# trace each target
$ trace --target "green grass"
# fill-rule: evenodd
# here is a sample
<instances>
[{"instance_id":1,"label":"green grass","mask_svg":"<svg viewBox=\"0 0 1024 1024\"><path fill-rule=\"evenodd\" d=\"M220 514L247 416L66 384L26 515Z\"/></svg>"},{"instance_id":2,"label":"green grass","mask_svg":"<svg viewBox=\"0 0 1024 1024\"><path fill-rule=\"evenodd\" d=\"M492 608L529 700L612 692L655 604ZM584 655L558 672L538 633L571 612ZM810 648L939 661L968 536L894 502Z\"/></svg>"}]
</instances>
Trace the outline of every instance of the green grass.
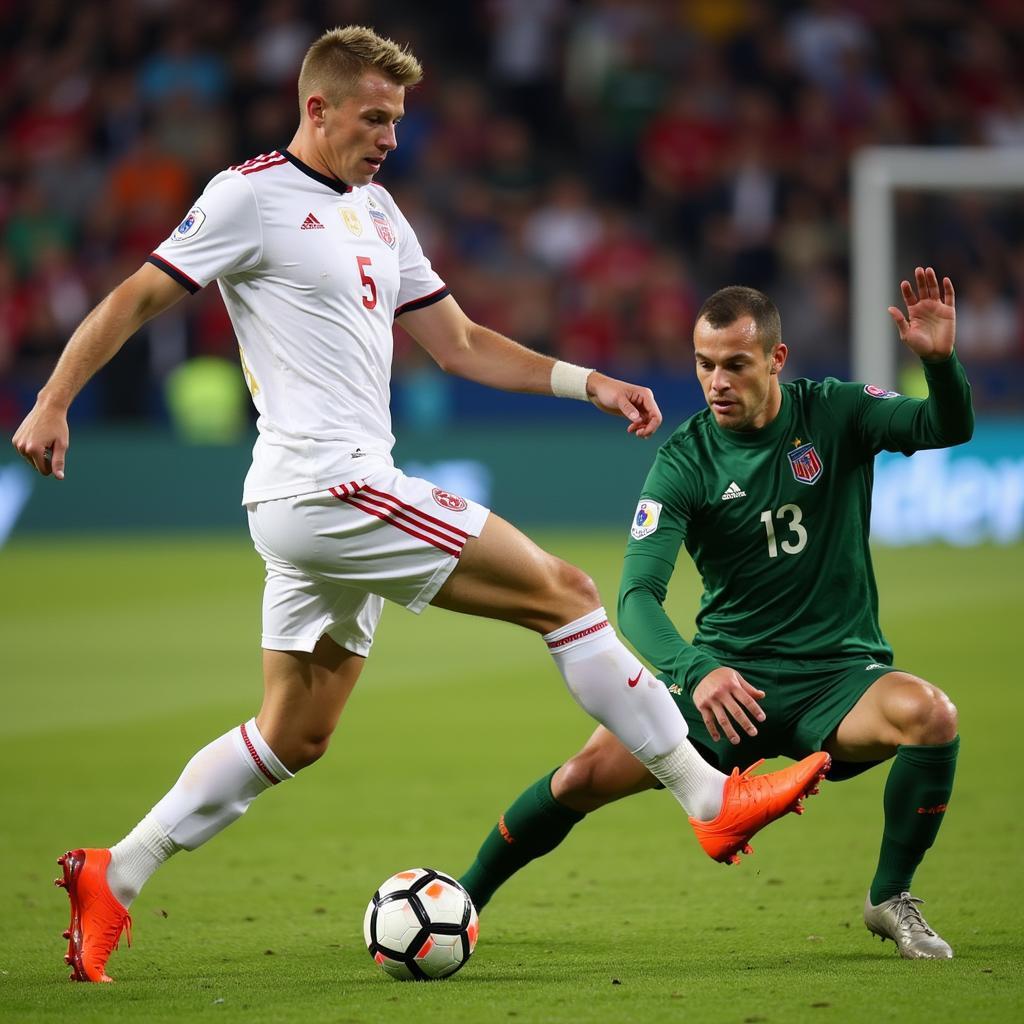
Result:
<instances>
[{"instance_id":1,"label":"green grass","mask_svg":"<svg viewBox=\"0 0 1024 1024\"><path fill-rule=\"evenodd\" d=\"M1017 916L1021 890L1019 724L1024 718L1020 666L1024 547L878 552L883 621L901 665L944 687L959 705L964 740L955 795L941 837L915 881L930 918L958 952L952 963L905 963L867 934L859 918L879 839L884 769L822 791L803 818L789 817L758 838L756 855L734 869L713 864L699 852L673 800L647 793L591 817L558 851L514 878L485 911L479 948L468 968L449 982L421 986L390 981L370 961L361 940L362 910L375 885L394 870L421 864L461 873L496 816L527 784L571 754L591 731L535 637L507 626L431 611L419 618L389 607L371 661L324 762L263 797L243 820L199 851L174 858L153 879L134 907L136 948L114 954L114 986L70 985L60 960L67 900L50 886L57 854L72 845L105 845L118 838L163 794L193 751L254 711L259 695L259 594L262 568L242 537L233 538L21 541L0 552L0 683L3 692L0 860L0 1019L35 1021L455 1021L822 1022L1011 1021L1021 1012L1024 941ZM540 538L554 551L588 568L612 602L622 544L618 536L552 534ZM680 623L692 621L695 590L684 577L669 599Z\"/></svg>"}]
</instances>

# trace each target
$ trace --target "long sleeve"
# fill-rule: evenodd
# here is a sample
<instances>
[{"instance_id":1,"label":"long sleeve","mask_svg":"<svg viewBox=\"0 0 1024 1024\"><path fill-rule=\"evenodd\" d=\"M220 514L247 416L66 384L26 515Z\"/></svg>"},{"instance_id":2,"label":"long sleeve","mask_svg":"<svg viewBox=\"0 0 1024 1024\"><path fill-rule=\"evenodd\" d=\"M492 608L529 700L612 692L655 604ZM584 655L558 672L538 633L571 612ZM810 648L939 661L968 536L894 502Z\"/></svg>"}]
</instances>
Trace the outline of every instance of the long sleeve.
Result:
<instances>
[{"instance_id":1,"label":"long sleeve","mask_svg":"<svg viewBox=\"0 0 1024 1024\"><path fill-rule=\"evenodd\" d=\"M863 388L860 395L859 426L864 439L873 450L903 451L907 454L917 450L947 447L967 442L973 434L974 418L970 387L964 370L954 352L946 362L922 364L928 388L928 397L924 400L907 398L877 389Z\"/></svg>"},{"instance_id":2,"label":"long sleeve","mask_svg":"<svg viewBox=\"0 0 1024 1024\"><path fill-rule=\"evenodd\" d=\"M618 600L618 621L620 630L640 654L660 671L668 674L690 693L706 674L718 667L719 663L684 640L662 606L675 564L661 557L636 551L628 551L625 559ZM663 537L668 537L670 527L662 518Z\"/></svg>"}]
</instances>

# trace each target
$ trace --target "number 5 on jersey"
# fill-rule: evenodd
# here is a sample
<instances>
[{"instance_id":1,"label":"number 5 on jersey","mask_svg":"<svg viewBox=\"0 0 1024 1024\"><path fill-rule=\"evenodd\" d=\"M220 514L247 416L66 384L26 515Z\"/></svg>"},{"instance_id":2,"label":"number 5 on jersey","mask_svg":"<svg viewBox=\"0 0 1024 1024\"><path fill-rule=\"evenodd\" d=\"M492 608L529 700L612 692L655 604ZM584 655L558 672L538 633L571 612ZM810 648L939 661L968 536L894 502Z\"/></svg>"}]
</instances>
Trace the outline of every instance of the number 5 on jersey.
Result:
<instances>
[{"instance_id":1,"label":"number 5 on jersey","mask_svg":"<svg viewBox=\"0 0 1024 1024\"><path fill-rule=\"evenodd\" d=\"M807 542L808 536L806 528L801 524L802 516L801 508L794 504L787 504L782 506L773 514L772 510L765 510L760 516L760 521L764 524L767 536L769 558L777 558L779 551L779 545L786 554L795 554L803 550ZM781 540L781 545L777 544L774 519L784 522L788 518L786 525L788 533L787 539Z\"/></svg>"},{"instance_id":2,"label":"number 5 on jersey","mask_svg":"<svg viewBox=\"0 0 1024 1024\"><path fill-rule=\"evenodd\" d=\"M357 256L356 260L358 267L360 278L364 289L368 289L368 294L364 293L362 297L362 302L365 308L369 310L374 309L377 303L377 289L375 281L365 270L372 265L372 261L370 257L362 256Z\"/></svg>"}]
</instances>

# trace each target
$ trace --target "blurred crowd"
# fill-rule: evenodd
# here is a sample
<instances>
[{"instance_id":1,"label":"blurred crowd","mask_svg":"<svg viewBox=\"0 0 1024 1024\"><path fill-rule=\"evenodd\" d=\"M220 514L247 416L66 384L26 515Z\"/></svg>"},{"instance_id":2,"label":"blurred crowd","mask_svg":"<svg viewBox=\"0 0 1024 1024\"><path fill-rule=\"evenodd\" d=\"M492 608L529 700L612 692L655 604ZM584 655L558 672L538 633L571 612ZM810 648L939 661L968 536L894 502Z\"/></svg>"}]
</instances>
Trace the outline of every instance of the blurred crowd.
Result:
<instances>
[{"instance_id":1,"label":"blurred crowd","mask_svg":"<svg viewBox=\"0 0 1024 1024\"><path fill-rule=\"evenodd\" d=\"M1024 146L1024 15L1020 0L804 0L484 0L437 4L328 0L203 3L198 0L35 0L0 4L0 234L0 427L16 426L75 326L94 303L136 268L181 219L209 178L228 165L287 144L297 123L296 74L307 45L325 28L356 21L409 44L425 65L426 79L408 96L398 146L377 179L395 194L435 265L469 315L541 351L654 381L690 373L692 315L707 292L731 282L761 287L779 303L791 356L790 376L850 373L849 158L861 147L879 144ZM1024 372L1024 194L906 194L899 199L901 271L927 259L958 284L959 348L984 408L1021 409ZM81 398L78 419L159 418L166 414L166 379L184 361L203 355L235 359L235 339L215 288L207 288L146 327ZM423 358L399 329L396 333L396 378L422 378Z\"/></svg>"}]
</instances>

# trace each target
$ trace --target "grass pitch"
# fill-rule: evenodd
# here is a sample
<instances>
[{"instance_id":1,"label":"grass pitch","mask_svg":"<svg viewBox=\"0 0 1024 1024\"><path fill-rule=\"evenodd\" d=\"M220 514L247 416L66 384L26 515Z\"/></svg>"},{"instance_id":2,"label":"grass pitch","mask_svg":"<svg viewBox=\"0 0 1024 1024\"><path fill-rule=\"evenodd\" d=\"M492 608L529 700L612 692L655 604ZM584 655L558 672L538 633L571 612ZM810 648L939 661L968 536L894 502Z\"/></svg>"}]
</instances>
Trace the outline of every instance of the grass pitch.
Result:
<instances>
[{"instance_id":1,"label":"grass pitch","mask_svg":"<svg viewBox=\"0 0 1024 1024\"><path fill-rule=\"evenodd\" d=\"M61 961L67 900L51 886L56 856L72 845L109 845L162 796L193 751L255 711L260 692L258 642L261 565L241 535L224 538L20 541L0 552L0 730L4 767L0 844L0 1019L24 1021L450 1021L825 1022L1010 1021L1021 1013L1024 942L1017 914L1021 894L1019 724L1024 718L1020 662L1024 547L878 552L883 623L902 666L943 686L960 707L963 744L956 789L940 840L915 880L929 918L957 951L951 963L905 963L867 934L859 917L879 842L884 768L822 790L802 819L792 815L755 839L756 855L729 869L704 858L671 798L652 792L594 814L553 854L516 876L485 910L478 953L457 977L434 985L393 983L372 964L361 942L361 918L372 889L392 871L422 864L460 874L498 814L524 787L576 750L590 732L537 639L512 627L430 610L420 618L389 607L366 672L325 760L262 798L232 829L195 853L179 855L157 873L135 905L135 948L114 953L111 986L71 985ZM621 536L548 534L539 540L592 572L612 604L623 543ZM669 605L686 632L692 620L697 584L681 572Z\"/></svg>"}]
</instances>

